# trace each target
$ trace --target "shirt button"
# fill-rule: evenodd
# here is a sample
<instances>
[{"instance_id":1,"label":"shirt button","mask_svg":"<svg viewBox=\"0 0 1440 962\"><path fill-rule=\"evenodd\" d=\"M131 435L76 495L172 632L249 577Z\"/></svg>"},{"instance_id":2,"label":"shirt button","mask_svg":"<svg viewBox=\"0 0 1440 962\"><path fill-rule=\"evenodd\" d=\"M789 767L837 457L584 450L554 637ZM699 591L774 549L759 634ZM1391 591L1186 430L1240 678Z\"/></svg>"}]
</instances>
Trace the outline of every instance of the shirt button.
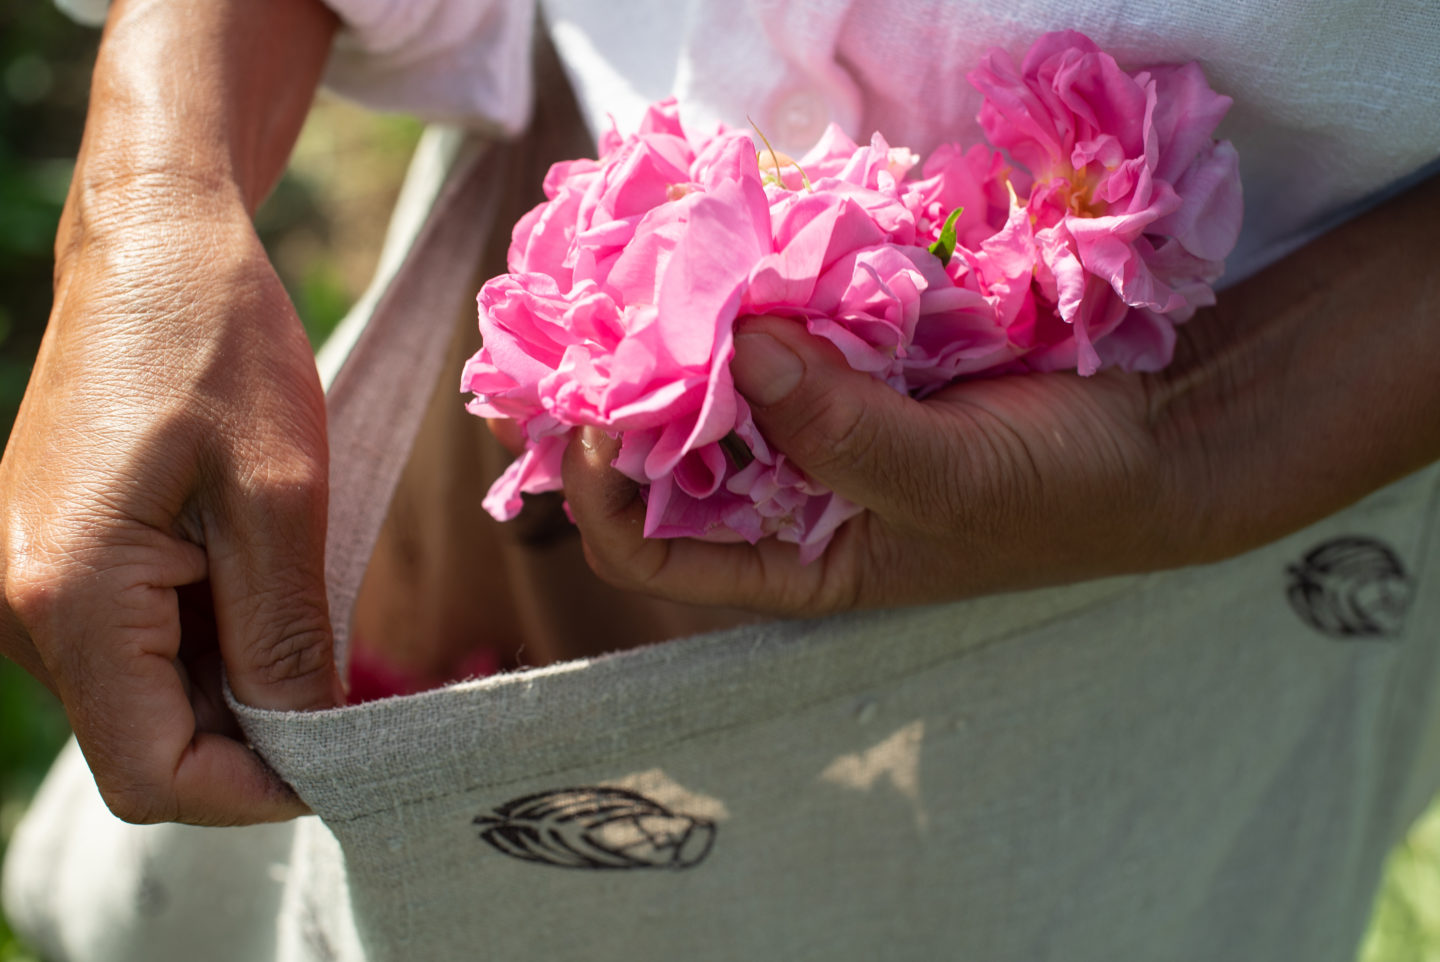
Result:
<instances>
[{"instance_id":1,"label":"shirt button","mask_svg":"<svg viewBox=\"0 0 1440 962\"><path fill-rule=\"evenodd\" d=\"M787 151L802 152L815 144L820 138L832 118L829 105L823 96L814 90L803 89L786 94L779 99L771 111L771 115L777 146L783 146Z\"/></svg>"}]
</instances>

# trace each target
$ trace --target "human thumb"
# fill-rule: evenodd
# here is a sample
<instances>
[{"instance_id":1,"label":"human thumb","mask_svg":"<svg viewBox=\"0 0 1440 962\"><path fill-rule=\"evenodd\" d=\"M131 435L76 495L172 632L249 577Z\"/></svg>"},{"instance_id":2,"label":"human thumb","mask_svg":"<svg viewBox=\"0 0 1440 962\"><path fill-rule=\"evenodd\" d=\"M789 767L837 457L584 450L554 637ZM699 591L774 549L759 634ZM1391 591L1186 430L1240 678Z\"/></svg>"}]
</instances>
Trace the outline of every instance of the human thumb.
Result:
<instances>
[{"instance_id":1,"label":"human thumb","mask_svg":"<svg viewBox=\"0 0 1440 962\"><path fill-rule=\"evenodd\" d=\"M242 703L260 708L280 710L314 710L344 703L345 693L335 668L324 573L324 553L327 495L323 474L318 482L274 484L250 493L230 524L210 546L210 580L219 640L231 690Z\"/></svg>"},{"instance_id":2,"label":"human thumb","mask_svg":"<svg viewBox=\"0 0 1440 962\"><path fill-rule=\"evenodd\" d=\"M915 512L916 472L934 467L936 458L943 458L928 409L869 374L852 369L832 343L808 334L802 322L767 316L747 319L738 326L731 371L737 388L750 404L756 424L767 441L815 480L856 503L886 515Z\"/></svg>"}]
</instances>

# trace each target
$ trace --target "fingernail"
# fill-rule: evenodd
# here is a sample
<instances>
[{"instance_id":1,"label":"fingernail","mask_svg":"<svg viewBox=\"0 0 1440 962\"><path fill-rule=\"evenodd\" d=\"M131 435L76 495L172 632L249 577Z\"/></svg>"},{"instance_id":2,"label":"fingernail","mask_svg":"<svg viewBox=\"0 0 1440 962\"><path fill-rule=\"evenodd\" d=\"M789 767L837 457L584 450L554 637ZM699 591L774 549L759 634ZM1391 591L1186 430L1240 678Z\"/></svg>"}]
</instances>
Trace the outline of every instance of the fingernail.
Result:
<instances>
[{"instance_id":1,"label":"fingernail","mask_svg":"<svg viewBox=\"0 0 1440 962\"><path fill-rule=\"evenodd\" d=\"M732 365L732 373L737 389L751 402L763 406L779 402L797 387L804 373L804 362L791 350L769 335L761 333L740 334L735 341L735 355Z\"/></svg>"},{"instance_id":2,"label":"fingernail","mask_svg":"<svg viewBox=\"0 0 1440 962\"><path fill-rule=\"evenodd\" d=\"M595 461L602 457L612 456L614 447L612 439L603 428L592 426L586 426L581 429L579 435L579 442L588 460Z\"/></svg>"}]
</instances>

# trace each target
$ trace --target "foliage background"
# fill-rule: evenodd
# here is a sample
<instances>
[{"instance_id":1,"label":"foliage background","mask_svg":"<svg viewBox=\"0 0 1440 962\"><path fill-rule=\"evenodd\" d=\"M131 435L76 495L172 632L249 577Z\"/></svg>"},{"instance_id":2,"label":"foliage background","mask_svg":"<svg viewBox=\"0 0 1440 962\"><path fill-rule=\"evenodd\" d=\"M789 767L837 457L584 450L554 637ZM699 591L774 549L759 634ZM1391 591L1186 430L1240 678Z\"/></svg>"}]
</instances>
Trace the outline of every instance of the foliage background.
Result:
<instances>
[{"instance_id":1,"label":"foliage background","mask_svg":"<svg viewBox=\"0 0 1440 962\"><path fill-rule=\"evenodd\" d=\"M0 6L0 438L8 436L50 308L53 237L78 146L98 33L70 24L49 1ZM366 284L405 163L420 129L412 119L376 116L322 95L305 129L286 176L257 217L257 226L315 344L332 329ZM1360 962L1440 962L1440 806L1438 802L1392 856ZM49 693L9 662L0 658L0 854L51 760L69 732L63 713ZM39 962L15 937L0 914L0 962Z\"/></svg>"}]
</instances>

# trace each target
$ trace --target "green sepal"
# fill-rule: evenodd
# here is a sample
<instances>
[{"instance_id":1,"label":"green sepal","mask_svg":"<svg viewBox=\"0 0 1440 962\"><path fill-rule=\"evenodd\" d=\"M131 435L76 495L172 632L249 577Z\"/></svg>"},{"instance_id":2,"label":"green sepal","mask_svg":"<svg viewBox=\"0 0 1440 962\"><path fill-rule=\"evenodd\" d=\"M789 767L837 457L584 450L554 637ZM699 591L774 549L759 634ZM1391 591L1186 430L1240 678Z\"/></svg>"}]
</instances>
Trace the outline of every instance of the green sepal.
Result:
<instances>
[{"instance_id":1,"label":"green sepal","mask_svg":"<svg viewBox=\"0 0 1440 962\"><path fill-rule=\"evenodd\" d=\"M928 247L929 252L938 257L943 265L948 266L957 244L955 225L965 208L959 206L949 214L944 223L938 239Z\"/></svg>"}]
</instances>

